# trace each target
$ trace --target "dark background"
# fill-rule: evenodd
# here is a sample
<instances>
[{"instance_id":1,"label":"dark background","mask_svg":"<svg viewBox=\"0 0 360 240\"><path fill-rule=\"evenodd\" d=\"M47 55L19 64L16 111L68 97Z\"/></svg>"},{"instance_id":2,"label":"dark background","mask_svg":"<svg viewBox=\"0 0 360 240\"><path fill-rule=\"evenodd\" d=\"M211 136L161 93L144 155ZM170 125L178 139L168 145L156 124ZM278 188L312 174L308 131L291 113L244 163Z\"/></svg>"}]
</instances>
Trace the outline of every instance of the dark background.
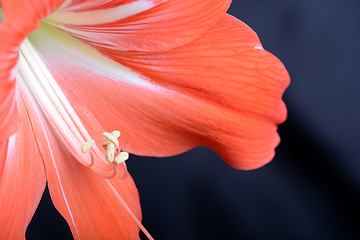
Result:
<instances>
[{"instance_id":1,"label":"dark background","mask_svg":"<svg viewBox=\"0 0 360 240\"><path fill-rule=\"evenodd\" d=\"M278 128L283 141L277 149L277 155L271 163L255 171L244 172L233 169L227 165L211 150L204 148L199 148L179 156L161 159L157 158L144 158L132 156L128 164L129 171L134 178L139 190L143 212L143 223L156 240L176 239L337 239L360 239L359 219L360 187L360 165L358 153L360 133L360 116L358 103L360 103L359 65L360 47L360 0L234 0L229 12L245 22L257 32L265 48L281 59L289 71L292 81L284 97L289 113L287 122ZM47 190L27 231L27 239L72 239L71 233L65 222L52 205Z\"/></svg>"}]
</instances>

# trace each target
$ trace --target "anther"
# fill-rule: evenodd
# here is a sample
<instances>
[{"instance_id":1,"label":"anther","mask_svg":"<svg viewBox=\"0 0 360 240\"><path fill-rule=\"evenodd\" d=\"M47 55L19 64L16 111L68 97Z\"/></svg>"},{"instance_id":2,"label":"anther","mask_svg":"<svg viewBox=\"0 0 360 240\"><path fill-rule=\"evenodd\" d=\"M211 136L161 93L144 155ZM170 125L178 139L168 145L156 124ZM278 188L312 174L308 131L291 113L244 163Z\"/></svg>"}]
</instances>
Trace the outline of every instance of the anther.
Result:
<instances>
[{"instance_id":1,"label":"anther","mask_svg":"<svg viewBox=\"0 0 360 240\"><path fill-rule=\"evenodd\" d=\"M105 141L102 145L104 149L105 150L106 150L105 156L107 160L111 163L113 163L114 169L112 175L106 178L110 179L116 176L118 171L117 166L118 164L122 164L124 169L121 178L125 178L127 175L127 168L125 162L129 157L129 153L127 152L120 151L118 147L119 147L119 142L117 138L122 134L118 131L114 131L110 133L108 132L104 132L103 135ZM94 159L92 151L89 150L94 146L95 142L94 140L92 140L85 142L82 146L82 153L86 153L90 151L91 157L91 162L89 166L91 167L94 163Z\"/></svg>"},{"instance_id":2,"label":"anther","mask_svg":"<svg viewBox=\"0 0 360 240\"><path fill-rule=\"evenodd\" d=\"M114 131L111 133L105 132L104 131L103 136L105 139L106 140L111 142L115 145L116 149L119 145L119 143L117 139L122 134L118 131Z\"/></svg>"},{"instance_id":3,"label":"anther","mask_svg":"<svg viewBox=\"0 0 360 240\"><path fill-rule=\"evenodd\" d=\"M92 147L94 146L95 142L95 141L91 139L90 141L85 142L82 146L82 151L83 153L87 153L91 148Z\"/></svg>"},{"instance_id":4,"label":"anther","mask_svg":"<svg viewBox=\"0 0 360 240\"><path fill-rule=\"evenodd\" d=\"M115 149L116 151L115 145L111 142L107 145L106 150L106 155L105 155L107 160L110 162L113 162L115 158Z\"/></svg>"},{"instance_id":5,"label":"anther","mask_svg":"<svg viewBox=\"0 0 360 240\"><path fill-rule=\"evenodd\" d=\"M129 157L129 153L127 152L120 152L115 159L115 161L117 164L124 163Z\"/></svg>"},{"instance_id":6,"label":"anther","mask_svg":"<svg viewBox=\"0 0 360 240\"><path fill-rule=\"evenodd\" d=\"M125 162L129 157L129 153L127 152L120 152L119 147L118 149L119 143L117 138L122 134L118 131L114 131L110 133L106 132L102 133L105 140L104 144L103 142L103 147L106 151L106 159L110 162L114 164L114 169L113 174L111 178L115 176L117 173L117 165L122 163L123 167L124 167L123 174L120 178L126 178L127 174L127 168ZM116 158L115 154L117 154Z\"/></svg>"}]
</instances>

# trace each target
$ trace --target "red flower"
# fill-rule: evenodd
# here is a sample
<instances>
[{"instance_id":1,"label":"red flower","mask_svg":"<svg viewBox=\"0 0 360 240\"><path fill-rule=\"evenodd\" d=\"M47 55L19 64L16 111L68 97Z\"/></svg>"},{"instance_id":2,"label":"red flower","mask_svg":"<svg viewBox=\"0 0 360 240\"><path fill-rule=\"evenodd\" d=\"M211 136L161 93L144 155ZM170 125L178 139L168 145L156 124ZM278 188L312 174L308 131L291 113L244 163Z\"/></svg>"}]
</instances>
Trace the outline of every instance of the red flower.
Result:
<instances>
[{"instance_id":1,"label":"red flower","mask_svg":"<svg viewBox=\"0 0 360 240\"><path fill-rule=\"evenodd\" d=\"M280 140L276 130L278 125L286 119L286 109L281 97L289 82L287 71L279 60L263 49L255 33L242 22L225 13L231 1L197 0L34 0L1 0L5 19L0 25L0 193L0 239L15 239L24 238L25 231L44 190L47 181L54 205L67 221L76 239L137 239L139 228L130 215L134 213L134 218L142 219L137 190L131 178L114 177L115 163L111 157L105 157L100 145L103 132L119 129L122 134L120 140L122 149L134 154L152 156L167 156L181 153L194 147L203 145L213 148L231 166L241 169L252 169L260 167L270 161ZM97 143L85 154L80 147L92 138ZM107 153L114 154L107 144ZM107 143L117 147L110 139Z\"/></svg>"}]
</instances>

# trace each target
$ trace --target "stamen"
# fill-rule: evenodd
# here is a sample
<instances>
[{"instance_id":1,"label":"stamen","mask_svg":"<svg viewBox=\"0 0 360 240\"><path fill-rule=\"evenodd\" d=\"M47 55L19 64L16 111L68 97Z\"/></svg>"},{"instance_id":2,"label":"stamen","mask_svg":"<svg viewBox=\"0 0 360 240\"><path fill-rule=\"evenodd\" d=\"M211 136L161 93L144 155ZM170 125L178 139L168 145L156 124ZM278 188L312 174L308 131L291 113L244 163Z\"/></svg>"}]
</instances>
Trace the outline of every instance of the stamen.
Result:
<instances>
[{"instance_id":1,"label":"stamen","mask_svg":"<svg viewBox=\"0 0 360 240\"><path fill-rule=\"evenodd\" d=\"M112 133L104 132L103 135L105 142L103 143L103 147L106 151L106 158L109 162L114 163L114 167L113 176L109 178L114 177L117 173L117 164L118 164L122 163L124 168L124 172L121 178L126 178L127 176L127 168L125 162L129 157L129 153L125 152L122 152L118 153L119 151L119 143L118 138L122 134L118 131L113 131ZM115 151L117 155L115 158Z\"/></svg>"},{"instance_id":2,"label":"stamen","mask_svg":"<svg viewBox=\"0 0 360 240\"><path fill-rule=\"evenodd\" d=\"M117 164L122 164L124 169L123 175L119 178L126 178L127 176L127 167L125 161L129 158L129 154L128 152L120 151L118 147L119 147L119 143L118 138L122 134L118 131L114 131L110 133L106 132L102 133L105 140L105 141L102 146L103 146L104 150L106 150L105 157L108 162L113 163L113 172L111 176L104 176L105 178L110 179L116 176L118 171L117 166ZM94 163L93 156L91 149L95 144L95 141L91 139L90 141L85 142L82 146L82 152L85 153L90 152L91 156L91 167ZM117 155L116 157L114 156Z\"/></svg>"},{"instance_id":3,"label":"stamen","mask_svg":"<svg viewBox=\"0 0 360 240\"><path fill-rule=\"evenodd\" d=\"M111 142L106 146L106 158L110 163L114 161L115 157L115 153L116 149L115 145Z\"/></svg>"},{"instance_id":4,"label":"stamen","mask_svg":"<svg viewBox=\"0 0 360 240\"><path fill-rule=\"evenodd\" d=\"M112 175L108 177L104 177L107 179L111 179L114 178L117 174L117 165L114 161L114 169Z\"/></svg>"},{"instance_id":5,"label":"stamen","mask_svg":"<svg viewBox=\"0 0 360 240\"><path fill-rule=\"evenodd\" d=\"M120 178L124 179L125 178L126 178L128 173L127 166L125 162L121 163L123 164L124 172L122 176Z\"/></svg>"},{"instance_id":6,"label":"stamen","mask_svg":"<svg viewBox=\"0 0 360 240\"><path fill-rule=\"evenodd\" d=\"M82 164L87 167L91 166L98 174L103 175L110 170L108 162L101 158L100 161L94 161L94 159L99 159L101 152L95 145L90 153L91 159L81 151L82 149L78 146L90 139L90 135L77 114L63 92L45 63L42 59L37 51L29 40L26 38L20 48L18 67L19 65L18 80L22 88L25 88L37 103L47 119L52 127L53 126L60 139L74 157L76 159Z\"/></svg>"},{"instance_id":7,"label":"stamen","mask_svg":"<svg viewBox=\"0 0 360 240\"><path fill-rule=\"evenodd\" d=\"M103 138L104 136L105 140L112 142L116 147L116 149L119 145L119 143L117 139L122 134L118 131L113 131L112 133L104 132L103 134Z\"/></svg>"},{"instance_id":8,"label":"stamen","mask_svg":"<svg viewBox=\"0 0 360 240\"><path fill-rule=\"evenodd\" d=\"M127 160L129 156L130 155L126 152L120 152L116 158L115 156L115 152L118 152L119 142L117 138L120 137L121 133L118 131L113 131L112 133L104 132L103 135L105 142L103 143L103 147L106 151L106 158L109 162L113 162L114 161L117 163L121 163Z\"/></svg>"},{"instance_id":9,"label":"stamen","mask_svg":"<svg viewBox=\"0 0 360 240\"><path fill-rule=\"evenodd\" d=\"M85 142L82 146L82 152L85 153L89 152L89 151L95 144L95 140L91 139L90 141ZM91 159L91 163L88 165L84 165L87 167L92 167L94 164L94 158L93 153L94 152L90 151Z\"/></svg>"},{"instance_id":10,"label":"stamen","mask_svg":"<svg viewBox=\"0 0 360 240\"><path fill-rule=\"evenodd\" d=\"M119 178L126 178L128 173L127 168L125 161L129 158L129 152L120 151L118 147L119 143L117 139L120 135L120 131L113 131L112 133L104 132L103 137L105 138L105 142L103 143L103 147L106 151L106 158L108 161L113 163L114 167L113 174L109 177L104 178L109 179L114 178L117 174L118 170L117 165L122 163L124 170L124 174ZM116 194L117 197L120 201L121 205L123 206L130 216L143 232L149 240L154 240L153 238L138 219L115 189L110 182L106 180L107 183ZM95 145L95 141L91 139L90 141L85 142L82 146L82 153L86 153ZM114 157L116 151L117 156ZM93 160L93 155L91 155L91 156ZM92 154L92 151L89 152Z\"/></svg>"}]
</instances>

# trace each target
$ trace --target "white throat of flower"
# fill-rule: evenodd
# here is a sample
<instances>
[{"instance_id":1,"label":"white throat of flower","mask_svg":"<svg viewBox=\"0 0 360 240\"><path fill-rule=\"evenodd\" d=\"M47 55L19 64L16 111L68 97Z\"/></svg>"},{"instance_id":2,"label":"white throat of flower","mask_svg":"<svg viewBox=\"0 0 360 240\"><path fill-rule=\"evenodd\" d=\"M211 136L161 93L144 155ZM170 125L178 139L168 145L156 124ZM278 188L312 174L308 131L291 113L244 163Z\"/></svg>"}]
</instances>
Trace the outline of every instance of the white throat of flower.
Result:
<instances>
[{"instance_id":1,"label":"white throat of flower","mask_svg":"<svg viewBox=\"0 0 360 240\"><path fill-rule=\"evenodd\" d=\"M109 178L113 177L114 173L108 173L113 171L113 164L110 164L108 160L104 159L103 153L96 145L92 147L91 155L83 154L81 146L90 139L92 139L90 135L77 114L43 61L29 40L26 38L20 48L18 68L18 81L22 88L33 98L35 103L39 106L44 115L54 129L60 139L76 159L85 166L93 167L94 171L104 177Z\"/></svg>"}]
</instances>

